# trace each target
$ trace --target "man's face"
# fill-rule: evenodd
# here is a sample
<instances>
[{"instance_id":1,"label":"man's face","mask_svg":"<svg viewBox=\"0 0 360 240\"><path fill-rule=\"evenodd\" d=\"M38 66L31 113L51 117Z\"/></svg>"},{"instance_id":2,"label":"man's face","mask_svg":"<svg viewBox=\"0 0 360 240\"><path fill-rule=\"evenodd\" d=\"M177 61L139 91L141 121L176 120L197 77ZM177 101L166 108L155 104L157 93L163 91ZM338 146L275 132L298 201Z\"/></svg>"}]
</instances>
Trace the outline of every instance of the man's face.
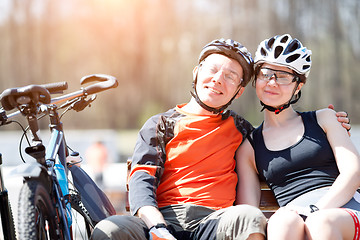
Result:
<instances>
[{"instance_id":1,"label":"man's face","mask_svg":"<svg viewBox=\"0 0 360 240\"><path fill-rule=\"evenodd\" d=\"M202 102L211 107L216 108L220 107L228 103L232 98L235 94L238 89L243 78L243 70L240 64L236 60L232 59L220 54L210 54L199 66L194 68L194 76L195 78L197 73L197 82L196 89L199 97ZM240 96L245 88L241 88L236 98Z\"/></svg>"}]
</instances>

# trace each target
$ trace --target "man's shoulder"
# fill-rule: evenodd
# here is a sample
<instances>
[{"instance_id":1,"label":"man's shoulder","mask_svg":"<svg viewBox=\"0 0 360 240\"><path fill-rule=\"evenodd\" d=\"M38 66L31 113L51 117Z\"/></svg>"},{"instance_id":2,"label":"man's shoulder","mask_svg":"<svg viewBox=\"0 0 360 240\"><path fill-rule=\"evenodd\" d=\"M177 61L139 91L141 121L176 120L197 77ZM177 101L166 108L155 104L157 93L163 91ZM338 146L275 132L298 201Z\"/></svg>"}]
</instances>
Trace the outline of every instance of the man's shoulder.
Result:
<instances>
[{"instance_id":1,"label":"man's shoulder","mask_svg":"<svg viewBox=\"0 0 360 240\"><path fill-rule=\"evenodd\" d=\"M236 122L238 123L247 125L252 127L253 128L252 124L248 121L242 116L238 114L234 111L233 110L229 110L227 111L223 114L223 118L225 118L232 117L235 121Z\"/></svg>"},{"instance_id":2,"label":"man's shoulder","mask_svg":"<svg viewBox=\"0 0 360 240\"><path fill-rule=\"evenodd\" d=\"M164 112L158 113L154 115L153 114L150 118L149 117L147 121L153 122L157 122L159 118L172 116L173 115L177 113L176 108L172 108Z\"/></svg>"},{"instance_id":3,"label":"man's shoulder","mask_svg":"<svg viewBox=\"0 0 360 240\"><path fill-rule=\"evenodd\" d=\"M232 117L234 120L235 125L238 130L246 137L249 134L254 130L254 128L250 122L248 121L243 117L232 110L227 110L224 114L224 118Z\"/></svg>"},{"instance_id":4,"label":"man's shoulder","mask_svg":"<svg viewBox=\"0 0 360 240\"><path fill-rule=\"evenodd\" d=\"M177 111L176 108L172 108L165 112L159 113L150 117L145 123L142 128L143 129L153 129L164 130L169 127L171 126L173 127L178 120L180 118L184 115L183 114Z\"/></svg>"}]
</instances>

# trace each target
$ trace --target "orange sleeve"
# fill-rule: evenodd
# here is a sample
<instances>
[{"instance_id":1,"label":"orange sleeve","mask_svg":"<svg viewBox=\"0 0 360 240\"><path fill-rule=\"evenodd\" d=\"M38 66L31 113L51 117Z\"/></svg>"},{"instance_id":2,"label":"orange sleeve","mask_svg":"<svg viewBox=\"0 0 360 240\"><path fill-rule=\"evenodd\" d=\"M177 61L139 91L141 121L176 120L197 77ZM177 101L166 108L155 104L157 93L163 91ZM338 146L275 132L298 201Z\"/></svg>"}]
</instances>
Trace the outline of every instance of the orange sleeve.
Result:
<instances>
[{"instance_id":1,"label":"orange sleeve","mask_svg":"<svg viewBox=\"0 0 360 240\"><path fill-rule=\"evenodd\" d=\"M153 176L155 176L156 171L158 167L159 166L148 165L144 165L136 164L132 169L129 175L128 182L129 182L133 174L137 171L141 171L145 172L150 175Z\"/></svg>"}]
</instances>

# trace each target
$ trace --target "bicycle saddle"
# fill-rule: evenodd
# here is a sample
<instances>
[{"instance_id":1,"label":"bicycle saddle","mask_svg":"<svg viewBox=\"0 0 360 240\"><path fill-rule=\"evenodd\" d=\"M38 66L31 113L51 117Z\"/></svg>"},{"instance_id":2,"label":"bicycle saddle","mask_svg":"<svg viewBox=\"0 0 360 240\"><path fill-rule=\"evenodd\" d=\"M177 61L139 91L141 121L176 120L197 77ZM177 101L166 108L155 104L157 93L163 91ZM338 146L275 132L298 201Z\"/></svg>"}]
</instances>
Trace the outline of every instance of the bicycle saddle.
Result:
<instances>
[{"instance_id":1,"label":"bicycle saddle","mask_svg":"<svg viewBox=\"0 0 360 240\"><path fill-rule=\"evenodd\" d=\"M7 111L11 110L23 104L28 104L35 105L39 103L40 102L44 104L47 104L51 102L51 97L49 91L45 88L41 86L37 85L28 85L28 86L16 88L10 88L3 91L0 96L0 99L2 107Z\"/></svg>"}]
</instances>

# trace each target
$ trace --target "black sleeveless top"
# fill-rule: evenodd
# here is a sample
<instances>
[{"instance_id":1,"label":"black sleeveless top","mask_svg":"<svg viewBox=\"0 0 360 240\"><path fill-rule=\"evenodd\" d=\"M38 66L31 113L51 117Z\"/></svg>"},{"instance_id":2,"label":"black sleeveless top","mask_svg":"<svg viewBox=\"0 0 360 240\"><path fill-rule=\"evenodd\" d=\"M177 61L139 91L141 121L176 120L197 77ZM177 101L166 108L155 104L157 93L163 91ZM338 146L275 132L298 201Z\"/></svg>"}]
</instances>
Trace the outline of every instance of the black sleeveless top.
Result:
<instances>
[{"instance_id":1,"label":"black sleeveless top","mask_svg":"<svg viewBox=\"0 0 360 240\"><path fill-rule=\"evenodd\" d=\"M254 148L255 154L256 166L261 179L265 180L274 193L277 200L280 206L284 206L289 202L301 195L307 192L323 187L332 185L339 173L332 150L325 133L317 123L316 112L309 112L299 113L302 118L305 130L302 139L291 147L278 151L271 151L266 148L262 134L263 124L253 131L253 139L249 139Z\"/></svg>"}]
</instances>

